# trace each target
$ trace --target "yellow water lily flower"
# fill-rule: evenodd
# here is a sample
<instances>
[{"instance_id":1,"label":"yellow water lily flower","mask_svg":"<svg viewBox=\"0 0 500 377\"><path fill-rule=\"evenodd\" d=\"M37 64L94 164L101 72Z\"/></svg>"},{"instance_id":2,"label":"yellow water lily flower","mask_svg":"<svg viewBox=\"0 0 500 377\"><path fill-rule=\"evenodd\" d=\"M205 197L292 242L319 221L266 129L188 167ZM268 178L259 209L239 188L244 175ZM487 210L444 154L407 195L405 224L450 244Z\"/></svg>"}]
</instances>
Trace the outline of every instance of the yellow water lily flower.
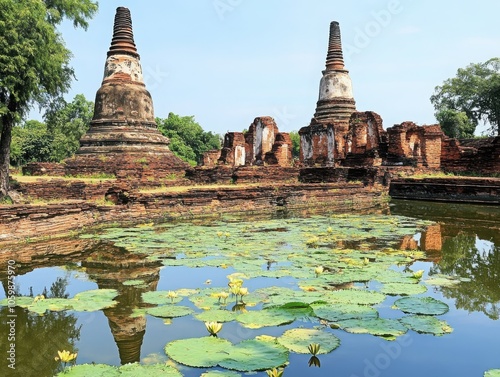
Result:
<instances>
[{"instance_id":1,"label":"yellow water lily flower","mask_svg":"<svg viewBox=\"0 0 500 377\"><path fill-rule=\"evenodd\" d=\"M423 275L424 271L425 270L419 270L413 273L413 277L417 279L421 279Z\"/></svg>"},{"instance_id":2,"label":"yellow water lily flower","mask_svg":"<svg viewBox=\"0 0 500 377\"><path fill-rule=\"evenodd\" d=\"M205 325L207 330L212 336L216 336L216 335L222 328L222 324L217 322L205 322Z\"/></svg>"},{"instance_id":3,"label":"yellow water lily flower","mask_svg":"<svg viewBox=\"0 0 500 377\"><path fill-rule=\"evenodd\" d=\"M266 370L268 377L282 377L284 372L284 369L279 369L275 368L271 370Z\"/></svg>"},{"instance_id":4,"label":"yellow water lily flower","mask_svg":"<svg viewBox=\"0 0 500 377\"><path fill-rule=\"evenodd\" d=\"M248 292L248 288L244 287L240 287L242 288L239 288L239 295L242 296L248 295L249 291Z\"/></svg>"},{"instance_id":5,"label":"yellow water lily flower","mask_svg":"<svg viewBox=\"0 0 500 377\"><path fill-rule=\"evenodd\" d=\"M223 232L219 231L218 230L217 235L219 238L223 236Z\"/></svg>"},{"instance_id":6,"label":"yellow water lily flower","mask_svg":"<svg viewBox=\"0 0 500 377\"><path fill-rule=\"evenodd\" d=\"M172 303L173 301L173 299L178 297L178 294L176 292L172 291L168 291L167 296L167 297L171 299Z\"/></svg>"},{"instance_id":7,"label":"yellow water lily flower","mask_svg":"<svg viewBox=\"0 0 500 377\"><path fill-rule=\"evenodd\" d=\"M314 343L310 343L308 347L309 352L314 356L316 356L320 349L320 344Z\"/></svg>"},{"instance_id":8,"label":"yellow water lily flower","mask_svg":"<svg viewBox=\"0 0 500 377\"><path fill-rule=\"evenodd\" d=\"M314 271L316 275L317 276L318 276L324 272L324 270L323 266L319 266L317 267L316 267Z\"/></svg>"},{"instance_id":9,"label":"yellow water lily flower","mask_svg":"<svg viewBox=\"0 0 500 377\"><path fill-rule=\"evenodd\" d=\"M35 296L34 301L33 299L33 303L35 303L39 301L41 301L45 299L45 297L42 293L42 295L39 295Z\"/></svg>"},{"instance_id":10,"label":"yellow water lily flower","mask_svg":"<svg viewBox=\"0 0 500 377\"><path fill-rule=\"evenodd\" d=\"M76 359L77 355L77 353L70 353L70 351L62 350L64 351L58 351L58 355L60 356L55 358L55 359L64 363L68 363Z\"/></svg>"}]
</instances>

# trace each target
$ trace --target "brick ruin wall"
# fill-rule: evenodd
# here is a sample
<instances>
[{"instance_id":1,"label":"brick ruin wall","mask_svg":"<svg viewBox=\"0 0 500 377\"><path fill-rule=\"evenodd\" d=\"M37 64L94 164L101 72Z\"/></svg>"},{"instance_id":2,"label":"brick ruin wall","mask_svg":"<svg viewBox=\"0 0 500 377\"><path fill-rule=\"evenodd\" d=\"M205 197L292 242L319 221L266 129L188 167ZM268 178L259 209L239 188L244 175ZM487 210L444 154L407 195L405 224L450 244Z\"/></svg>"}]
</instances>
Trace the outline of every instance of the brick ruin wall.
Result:
<instances>
[{"instance_id":1,"label":"brick ruin wall","mask_svg":"<svg viewBox=\"0 0 500 377\"><path fill-rule=\"evenodd\" d=\"M445 172L462 173L468 172L471 173L477 173L485 175L498 175L500 172L500 136L495 137L480 139L460 140L448 138L444 138L441 153L441 167Z\"/></svg>"}]
</instances>

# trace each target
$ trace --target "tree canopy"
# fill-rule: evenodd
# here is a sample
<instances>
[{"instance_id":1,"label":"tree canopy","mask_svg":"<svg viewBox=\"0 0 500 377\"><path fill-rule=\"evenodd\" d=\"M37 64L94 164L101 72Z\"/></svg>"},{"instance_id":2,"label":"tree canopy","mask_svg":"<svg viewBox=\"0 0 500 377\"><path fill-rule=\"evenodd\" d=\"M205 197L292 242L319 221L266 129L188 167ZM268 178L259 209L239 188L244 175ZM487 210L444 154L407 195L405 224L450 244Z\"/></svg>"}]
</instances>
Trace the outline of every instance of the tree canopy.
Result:
<instances>
[{"instance_id":1,"label":"tree canopy","mask_svg":"<svg viewBox=\"0 0 500 377\"><path fill-rule=\"evenodd\" d=\"M194 116L180 116L170 112L166 119L158 118L156 119L160 132L170 139L170 143L169 148L180 158L194 165L201 161L204 152L211 150L220 148L220 139L219 135L204 131L202 127L195 121Z\"/></svg>"},{"instance_id":2,"label":"tree canopy","mask_svg":"<svg viewBox=\"0 0 500 377\"><path fill-rule=\"evenodd\" d=\"M25 122L19 127L15 127L12 132L11 153L11 165L16 166L20 166L30 162L59 162L66 158L70 157L79 149L79 140L88 130L93 113L93 102L87 100L82 94L77 94L72 102L68 103L62 100L48 110L45 115L45 123L34 120L29 120Z\"/></svg>"},{"instance_id":3,"label":"tree canopy","mask_svg":"<svg viewBox=\"0 0 500 377\"><path fill-rule=\"evenodd\" d=\"M441 110L440 110L435 114L436 118L440 124L441 128L445 135L452 138L457 138L462 139L469 138L473 138L476 125L470 120L465 112L446 108Z\"/></svg>"},{"instance_id":4,"label":"tree canopy","mask_svg":"<svg viewBox=\"0 0 500 377\"><path fill-rule=\"evenodd\" d=\"M462 123L451 127L454 131L461 130L468 134L470 131L464 131L463 115L456 115L463 112L475 127L482 121L489 123L490 126L489 133L493 135L499 135L500 109L500 58L493 58L483 63L471 64L464 68L460 68L457 72L456 77L446 80L442 85L435 88L435 92L430 99L436 110L436 115L448 121L451 119L455 122ZM448 113L445 111L455 111L455 114ZM472 126L464 126L467 130Z\"/></svg>"},{"instance_id":5,"label":"tree canopy","mask_svg":"<svg viewBox=\"0 0 500 377\"><path fill-rule=\"evenodd\" d=\"M9 177L10 149L13 126L20 122L32 105L37 104L44 107L67 91L75 73L69 65L71 54L65 45L62 37L55 27L65 18L72 20L75 27L87 28L87 21L97 12L97 3L90 0L0 0L0 70L0 198L9 194Z\"/></svg>"}]
</instances>

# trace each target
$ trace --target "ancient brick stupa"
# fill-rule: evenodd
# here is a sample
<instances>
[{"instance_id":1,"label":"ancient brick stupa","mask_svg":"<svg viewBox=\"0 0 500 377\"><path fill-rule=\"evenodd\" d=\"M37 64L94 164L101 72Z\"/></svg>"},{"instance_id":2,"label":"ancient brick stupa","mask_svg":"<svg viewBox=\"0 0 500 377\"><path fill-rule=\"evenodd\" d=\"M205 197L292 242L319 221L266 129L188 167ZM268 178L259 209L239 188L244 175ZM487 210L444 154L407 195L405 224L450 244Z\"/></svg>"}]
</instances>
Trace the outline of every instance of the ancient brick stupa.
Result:
<instances>
[{"instance_id":1,"label":"ancient brick stupa","mask_svg":"<svg viewBox=\"0 0 500 377\"><path fill-rule=\"evenodd\" d=\"M325 69L320 84L319 97L314 116L309 126L302 128L299 132L301 136L301 160L307 164L319 163L328 165L332 165L335 159L344 157L345 143L345 136L348 132L349 122L352 113L356 111L355 102L353 97L352 84L349 73L345 68L344 64L339 23L333 20L330 25L329 43Z\"/></svg>"},{"instance_id":2,"label":"ancient brick stupa","mask_svg":"<svg viewBox=\"0 0 500 377\"><path fill-rule=\"evenodd\" d=\"M134 42L131 17L129 9L120 6L116 12L113 37L106 61L102 85L96 94L94 114L89 130L80 141L80 148L77 152L75 158L66 161L67 168L71 173L84 174L102 172L123 175L137 174L138 170L147 171L149 175L158 176L176 170L186 169L188 165L174 155L168 147L169 140L159 132L155 120L152 98L145 86L138 52Z\"/></svg>"}]
</instances>

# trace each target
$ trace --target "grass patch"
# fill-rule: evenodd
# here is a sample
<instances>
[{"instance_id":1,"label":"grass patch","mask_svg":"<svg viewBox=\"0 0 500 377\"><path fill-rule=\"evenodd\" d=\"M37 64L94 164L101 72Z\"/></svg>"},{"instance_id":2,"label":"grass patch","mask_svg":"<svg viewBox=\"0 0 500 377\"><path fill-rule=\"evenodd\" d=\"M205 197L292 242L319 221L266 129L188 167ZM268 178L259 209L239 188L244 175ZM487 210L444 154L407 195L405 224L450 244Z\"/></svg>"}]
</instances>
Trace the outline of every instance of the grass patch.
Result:
<instances>
[{"instance_id":1,"label":"grass patch","mask_svg":"<svg viewBox=\"0 0 500 377\"><path fill-rule=\"evenodd\" d=\"M86 183L99 183L103 181L112 181L117 179L114 175L106 174L97 174L99 175L85 176L35 176L17 175L13 175L12 179L20 183L35 183L41 180L48 180L46 181L55 180L62 180L67 182L71 182L82 181Z\"/></svg>"}]
</instances>

